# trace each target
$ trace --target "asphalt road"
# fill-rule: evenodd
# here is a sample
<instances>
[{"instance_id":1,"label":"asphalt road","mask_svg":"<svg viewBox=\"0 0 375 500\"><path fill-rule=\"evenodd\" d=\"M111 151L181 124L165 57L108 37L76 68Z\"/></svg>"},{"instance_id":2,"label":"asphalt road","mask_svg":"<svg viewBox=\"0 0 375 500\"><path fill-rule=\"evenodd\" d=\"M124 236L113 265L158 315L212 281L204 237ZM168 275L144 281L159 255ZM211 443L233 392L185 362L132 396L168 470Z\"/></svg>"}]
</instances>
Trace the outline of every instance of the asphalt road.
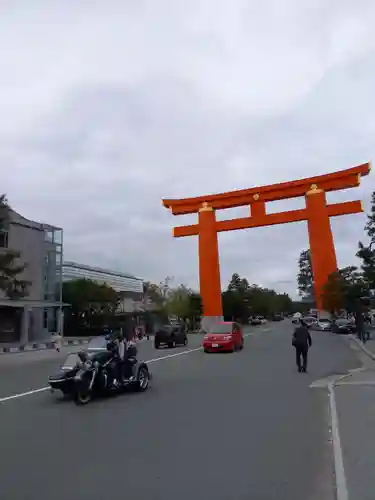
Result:
<instances>
[{"instance_id":1,"label":"asphalt road","mask_svg":"<svg viewBox=\"0 0 375 500\"><path fill-rule=\"evenodd\" d=\"M327 391L308 387L313 381L359 367L359 361L343 339L327 333L313 332L313 344L308 374L297 374L291 342L291 323L286 321L253 328L243 351L232 354L205 354L198 349L201 338L190 336L188 348L155 351L150 343L140 344L140 356L152 361L150 367L155 378L147 393L123 395L109 399L95 401L83 407L59 399L47 392L39 392L11 399L5 398L45 386L47 376L58 368L60 358L37 360L25 364L14 361L0 368L0 437L1 441L0 500L39 500L43 498L85 500L109 500L123 498L142 500L243 500L247 499L266 500L334 500L334 494Z\"/></svg>"}]
</instances>

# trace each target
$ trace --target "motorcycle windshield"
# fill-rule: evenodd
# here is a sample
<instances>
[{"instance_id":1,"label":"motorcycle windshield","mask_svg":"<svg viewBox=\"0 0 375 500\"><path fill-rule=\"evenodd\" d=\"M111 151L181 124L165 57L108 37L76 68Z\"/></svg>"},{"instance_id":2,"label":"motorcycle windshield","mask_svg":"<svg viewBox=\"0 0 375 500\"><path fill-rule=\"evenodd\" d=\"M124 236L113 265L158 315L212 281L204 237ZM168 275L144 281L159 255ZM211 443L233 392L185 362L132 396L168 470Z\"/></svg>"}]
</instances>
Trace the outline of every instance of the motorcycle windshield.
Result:
<instances>
[{"instance_id":1,"label":"motorcycle windshield","mask_svg":"<svg viewBox=\"0 0 375 500\"><path fill-rule=\"evenodd\" d=\"M87 345L86 350L90 352L95 351L99 351L106 350L107 341L105 337L106 336L97 336L99 337L95 337L92 339L90 341Z\"/></svg>"},{"instance_id":2,"label":"motorcycle windshield","mask_svg":"<svg viewBox=\"0 0 375 500\"><path fill-rule=\"evenodd\" d=\"M78 355L75 353L71 354L70 353L65 362L62 366L61 368L64 370L69 370L74 369L79 361Z\"/></svg>"}]
</instances>

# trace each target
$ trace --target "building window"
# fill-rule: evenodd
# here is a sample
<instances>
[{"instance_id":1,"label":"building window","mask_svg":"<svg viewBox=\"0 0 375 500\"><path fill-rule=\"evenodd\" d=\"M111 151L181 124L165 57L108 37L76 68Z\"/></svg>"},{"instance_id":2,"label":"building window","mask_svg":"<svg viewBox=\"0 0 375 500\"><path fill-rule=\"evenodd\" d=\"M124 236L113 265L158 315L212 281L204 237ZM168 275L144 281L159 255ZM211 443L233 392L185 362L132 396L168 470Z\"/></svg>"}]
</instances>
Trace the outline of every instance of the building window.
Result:
<instances>
[{"instance_id":1,"label":"building window","mask_svg":"<svg viewBox=\"0 0 375 500\"><path fill-rule=\"evenodd\" d=\"M45 232L45 241L50 243L54 243L54 232L52 230L48 230L46 231Z\"/></svg>"},{"instance_id":2,"label":"building window","mask_svg":"<svg viewBox=\"0 0 375 500\"><path fill-rule=\"evenodd\" d=\"M0 231L0 248L8 248L8 232L6 231Z\"/></svg>"}]
</instances>

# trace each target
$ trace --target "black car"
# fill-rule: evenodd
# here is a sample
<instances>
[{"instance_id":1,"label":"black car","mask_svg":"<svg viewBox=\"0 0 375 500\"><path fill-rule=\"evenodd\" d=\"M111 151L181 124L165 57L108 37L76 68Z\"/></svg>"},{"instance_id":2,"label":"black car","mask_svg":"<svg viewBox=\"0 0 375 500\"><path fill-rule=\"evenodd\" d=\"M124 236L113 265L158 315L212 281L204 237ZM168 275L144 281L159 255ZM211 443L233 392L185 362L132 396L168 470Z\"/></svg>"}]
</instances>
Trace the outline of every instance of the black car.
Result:
<instances>
[{"instance_id":1,"label":"black car","mask_svg":"<svg viewBox=\"0 0 375 500\"><path fill-rule=\"evenodd\" d=\"M110 391L116 388L112 384L117 363L113 351L108 349L108 340L105 335L93 338L87 345L86 348L77 353L69 354L65 362L57 373L49 377L48 382L52 391L59 390L66 396L73 396L77 404L85 404L89 402L94 393L102 393ZM134 387L136 390L143 391L148 388L148 382L151 377L146 363L137 361L137 350L135 345L128 349L128 359L132 367L132 376L123 381L121 388L128 386ZM84 392L79 388L88 380L89 383Z\"/></svg>"},{"instance_id":2,"label":"black car","mask_svg":"<svg viewBox=\"0 0 375 500\"><path fill-rule=\"evenodd\" d=\"M355 334L356 332L356 325L347 319L342 318L334 321L331 326L331 330L333 333L346 335L351 334Z\"/></svg>"},{"instance_id":3,"label":"black car","mask_svg":"<svg viewBox=\"0 0 375 500\"><path fill-rule=\"evenodd\" d=\"M168 347L172 348L178 345L186 346L188 342L187 334L183 325L164 325L156 331L154 339L154 346L157 350L161 347Z\"/></svg>"},{"instance_id":4,"label":"black car","mask_svg":"<svg viewBox=\"0 0 375 500\"><path fill-rule=\"evenodd\" d=\"M283 315L277 313L273 315L272 320L275 321L282 321L284 319Z\"/></svg>"}]
</instances>

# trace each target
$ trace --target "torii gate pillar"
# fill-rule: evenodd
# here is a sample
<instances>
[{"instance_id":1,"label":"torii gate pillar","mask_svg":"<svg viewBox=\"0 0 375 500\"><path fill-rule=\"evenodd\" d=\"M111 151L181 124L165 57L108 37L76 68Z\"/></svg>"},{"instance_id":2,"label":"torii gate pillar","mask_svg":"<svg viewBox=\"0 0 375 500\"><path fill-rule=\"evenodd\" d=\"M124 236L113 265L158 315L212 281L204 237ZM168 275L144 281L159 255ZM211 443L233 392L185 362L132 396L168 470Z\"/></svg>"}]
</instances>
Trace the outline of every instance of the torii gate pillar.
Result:
<instances>
[{"instance_id":1,"label":"torii gate pillar","mask_svg":"<svg viewBox=\"0 0 375 500\"><path fill-rule=\"evenodd\" d=\"M208 331L209 327L213 322L222 321L223 317L221 294L220 266L219 259L218 237L216 227L216 220L215 211L206 202L199 210L199 225L200 229L198 237L199 253L199 267L200 293L202 298L204 314L202 321L202 327L204 331Z\"/></svg>"},{"instance_id":2,"label":"torii gate pillar","mask_svg":"<svg viewBox=\"0 0 375 500\"><path fill-rule=\"evenodd\" d=\"M314 185L306 194L306 201L307 221L310 249L315 289L315 296L316 307L319 311L323 309L322 292L330 274L338 270L335 248L330 221L327 209L326 197L325 192Z\"/></svg>"}]
</instances>

